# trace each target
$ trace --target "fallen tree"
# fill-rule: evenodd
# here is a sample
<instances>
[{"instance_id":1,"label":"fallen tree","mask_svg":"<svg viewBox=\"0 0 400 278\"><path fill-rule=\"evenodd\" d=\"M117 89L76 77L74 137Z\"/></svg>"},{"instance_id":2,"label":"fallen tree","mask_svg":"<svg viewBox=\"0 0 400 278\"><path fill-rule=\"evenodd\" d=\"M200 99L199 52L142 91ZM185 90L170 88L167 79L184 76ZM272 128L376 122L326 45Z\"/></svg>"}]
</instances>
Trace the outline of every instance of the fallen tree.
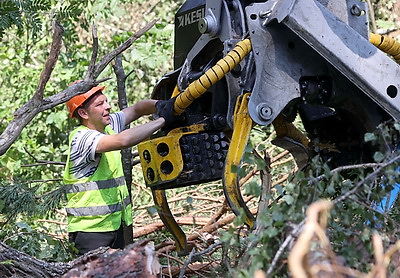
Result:
<instances>
[{"instance_id":1,"label":"fallen tree","mask_svg":"<svg viewBox=\"0 0 400 278\"><path fill-rule=\"evenodd\" d=\"M147 278L156 277L160 271L161 267L155 252L153 243L148 241L139 241L128 246L122 250L117 250L104 247L91 251L71 262L65 263L58 263L46 262L27 255L0 242L0 277L29 277L33 278L54 277L63 277L67 278L80 277L97 277L101 278L116 277L130 277Z\"/></svg>"}]
</instances>

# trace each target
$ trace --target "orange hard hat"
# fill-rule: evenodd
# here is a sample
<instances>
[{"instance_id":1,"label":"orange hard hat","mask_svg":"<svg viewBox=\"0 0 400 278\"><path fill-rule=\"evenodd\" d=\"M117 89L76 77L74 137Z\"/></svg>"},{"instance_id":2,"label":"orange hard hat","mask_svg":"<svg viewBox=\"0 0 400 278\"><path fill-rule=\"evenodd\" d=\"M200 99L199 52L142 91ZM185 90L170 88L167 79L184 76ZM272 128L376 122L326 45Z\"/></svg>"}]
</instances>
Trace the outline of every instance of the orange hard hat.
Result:
<instances>
[{"instance_id":1,"label":"orange hard hat","mask_svg":"<svg viewBox=\"0 0 400 278\"><path fill-rule=\"evenodd\" d=\"M100 92L104 90L105 86L96 86L94 87L88 91L82 94L77 95L72 98L68 101L66 103L67 108L69 112L71 118L74 118L74 114L75 110L79 107L96 92L100 91ZM68 86L70 86L74 84L82 82L82 80L78 80L76 81L75 81Z\"/></svg>"}]
</instances>

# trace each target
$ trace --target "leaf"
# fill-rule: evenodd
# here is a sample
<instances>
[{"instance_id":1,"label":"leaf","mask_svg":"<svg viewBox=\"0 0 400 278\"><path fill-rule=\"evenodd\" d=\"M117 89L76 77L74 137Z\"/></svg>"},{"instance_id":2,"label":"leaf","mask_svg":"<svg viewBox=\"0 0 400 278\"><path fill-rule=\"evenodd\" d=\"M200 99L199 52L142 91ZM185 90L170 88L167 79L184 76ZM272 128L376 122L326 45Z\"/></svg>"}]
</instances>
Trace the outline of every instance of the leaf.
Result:
<instances>
[{"instance_id":1,"label":"leaf","mask_svg":"<svg viewBox=\"0 0 400 278\"><path fill-rule=\"evenodd\" d=\"M278 233L278 229L275 228L275 227L271 227L266 230L267 235L271 238L275 237Z\"/></svg>"},{"instance_id":2,"label":"leaf","mask_svg":"<svg viewBox=\"0 0 400 278\"><path fill-rule=\"evenodd\" d=\"M364 136L364 141L367 142L375 141L376 139L376 137L374 133L366 133Z\"/></svg>"},{"instance_id":3,"label":"leaf","mask_svg":"<svg viewBox=\"0 0 400 278\"><path fill-rule=\"evenodd\" d=\"M285 195L283 198L288 205L292 205L293 204L295 199L290 195Z\"/></svg>"},{"instance_id":4,"label":"leaf","mask_svg":"<svg viewBox=\"0 0 400 278\"><path fill-rule=\"evenodd\" d=\"M383 161L385 157L383 153L379 152L375 152L374 156L374 160L377 162L379 162Z\"/></svg>"},{"instance_id":5,"label":"leaf","mask_svg":"<svg viewBox=\"0 0 400 278\"><path fill-rule=\"evenodd\" d=\"M273 210L272 215L273 220L277 221L281 221L280 222L284 220L284 216L283 213L282 213L279 211L274 211Z\"/></svg>"},{"instance_id":6,"label":"leaf","mask_svg":"<svg viewBox=\"0 0 400 278\"><path fill-rule=\"evenodd\" d=\"M293 192L297 185L293 183L288 183L285 187L285 189L288 193Z\"/></svg>"},{"instance_id":7,"label":"leaf","mask_svg":"<svg viewBox=\"0 0 400 278\"><path fill-rule=\"evenodd\" d=\"M232 173L237 173L238 171L239 170L237 165L232 165L231 168Z\"/></svg>"},{"instance_id":8,"label":"leaf","mask_svg":"<svg viewBox=\"0 0 400 278\"><path fill-rule=\"evenodd\" d=\"M25 231L30 232L32 231L32 229L27 223L23 222L18 222L14 224L16 225L16 226Z\"/></svg>"},{"instance_id":9,"label":"leaf","mask_svg":"<svg viewBox=\"0 0 400 278\"><path fill-rule=\"evenodd\" d=\"M0 264L3 265L14 265L14 261L12 260L3 260L5 261L1 261Z\"/></svg>"},{"instance_id":10,"label":"leaf","mask_svg":"<svg viewBox=\"0 0 400 278\"><path fill-rule=\"evenodd\" d=\"M155 215L157 212L157 208L155 206L151 206L146 208L148 213L151 215Z\"/></svg>"}]
</instances>

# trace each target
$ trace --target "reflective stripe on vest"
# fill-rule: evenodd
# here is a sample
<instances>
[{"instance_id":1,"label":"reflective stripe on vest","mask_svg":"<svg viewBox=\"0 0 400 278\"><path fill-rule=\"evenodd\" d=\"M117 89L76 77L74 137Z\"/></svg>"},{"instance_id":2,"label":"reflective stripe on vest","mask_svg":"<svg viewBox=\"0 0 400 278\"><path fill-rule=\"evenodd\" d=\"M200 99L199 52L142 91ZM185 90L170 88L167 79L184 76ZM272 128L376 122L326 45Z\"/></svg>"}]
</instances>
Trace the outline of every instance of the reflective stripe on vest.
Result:
<instances>
[{"instance_id":1,"label":"reflective stripe on vest","mask_svg":"<svg viewBox=\"0 0 400 278\"><path fill-rule=\"evenodd\" d=\"M121 177L113 179L98 181L91 181L83 183L77 183L69 185L66 185L65 188L66 193L75 193L87 191L94 190L106 189L120 186L125 184L125 179L124 177Z\"/></svg>"},{"instance_id":2,"label":"reflective stripe on vest","mask_svg":"<svg viewBox=\"0 0 400 278\"><path fill-rule=\"evenodd\" d=\"M68 201L66 208L68 219L68 232L80 231L89 232L104 232L117 230L120 226L122 220L127 225L132 225L132 207L122 168L121 156L119 151L110 151L102 154L96 171L89 177L77 179L72 175L70 170L73 166L70 160L70 152L68 155L67 164L64 173L64 183ZM82 126L74 130L69 137L70 144L69 148L71 149L71 141L76 133L87 128ZM115 134L108 125L106 129L106 134Z\"/></svg>"},{"instance_id":3,"label":"reflective stripe on vest","mask_svg":"<svg viewBox=\"0 0 400 278\"><path fill-rule=\"evenodd\" d=\"M111 205L105 206L81 207L79 208L66 208L68 215L71 215L76 217L85 216L89 216L106 215L112 213L117 212L122 210L122 206L121 203ZM131 204L131 201L128 195L123 201L125 207L126 207Z\"/></svg>"}]
</instances>

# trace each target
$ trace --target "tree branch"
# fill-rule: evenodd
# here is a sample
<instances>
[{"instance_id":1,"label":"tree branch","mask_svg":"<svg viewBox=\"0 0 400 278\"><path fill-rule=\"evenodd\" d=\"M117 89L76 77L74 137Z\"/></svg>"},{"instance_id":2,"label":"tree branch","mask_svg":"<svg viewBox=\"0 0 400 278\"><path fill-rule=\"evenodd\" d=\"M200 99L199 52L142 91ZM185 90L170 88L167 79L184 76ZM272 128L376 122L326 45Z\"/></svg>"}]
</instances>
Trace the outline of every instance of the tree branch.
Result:
<instances>
[{"instance_id":1,"label":"tree branch","mask_svg":"<svg viewBox=\"0 0 400 278\"><path fill-rule=\"evenodd\" d=\"M98 42L97 29L95 25L93 23L92 27L92 31L93 47L91 59L89 66L84 79L86 80L90 80L91 76L93 73L97 58L98 54Z\"/></svg>"},{"instance_id":2,"label":"tree branch","mask_svg":"<svg viewBox=\"0 0 400 278\"><path fill-rule=\"evenodd\" d=\"M153 27L158 20L157 18L149 23L136 33L127 40L113 51L103 57L101 61L96 65L94 71L93 76L97 78L104 69L116 56L120 54L131 46L133 43L135 41Z\"/></svg>"},{"instance_id":3,"label":"tree branch","mask_svg":"<svg viewBox=\"0 0 400 278\"><path fill-rule=\"evenodd\" d=\"M22 131L38 113L52 108L67 101L76 95L81 94L89 90L93 87L110 78L95 81L105 68L116 56L124 51L132 45L132 43L145 33L155 24L158 19L151 22L132 36L125 42L110 53L104 56L98 64L93 66L89 65L84 81L73 85L58 93L42 100L43 92L56 63L61 46L60 39L61 39L62 29L60 25L55 23L53 25L53 41L50 54L47 60L39 81L38 90L34 97L25 104L14 113L14 119L10 121L8 125L0 136L0 156L6 152L19 136ZM92 63L97 54L93 52L92 59ZM94 52L97 52L95 43L94 41Z\"/></svg>"},{"instance_id":4,"label":"tree branch","mask_svg":"<svg viewBox=\"0 0 400 278\"><path fill-rule=\"evenodd\" d=\"M63 27L56 21L54 20L52 21L53 35L52 40L52 44L50 48L50 53L40 77L38 87L34 96L39 102L43 99L44 91L46 85L57 62L62 44L62 35L64 31Z\"/></svg>"}]
</instances>

